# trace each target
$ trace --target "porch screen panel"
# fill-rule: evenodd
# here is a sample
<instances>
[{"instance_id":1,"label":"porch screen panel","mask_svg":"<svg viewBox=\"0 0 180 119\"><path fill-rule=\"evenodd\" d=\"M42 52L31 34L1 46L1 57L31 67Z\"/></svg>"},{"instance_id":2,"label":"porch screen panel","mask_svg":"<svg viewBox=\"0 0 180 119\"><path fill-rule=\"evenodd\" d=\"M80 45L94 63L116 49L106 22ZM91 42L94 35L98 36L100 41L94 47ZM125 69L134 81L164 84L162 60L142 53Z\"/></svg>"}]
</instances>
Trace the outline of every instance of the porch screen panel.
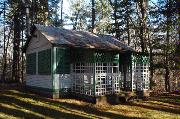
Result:
<instances>
[{"instance_id":1,"label":"porch screen panel","mask_svg":"<svg viewBox=\"0 0 180 119\"><path fill-rule=\"evenodd\" d=\"M36 53L31 53L33 54L27 54L26 61L26 70L27 74L36 74Z\"/></svg>"},{"instance_id":2,"label":"porch screen panel","mask_svg":"<svg viewBox=\"0 0 180 119\"><path fill-rule=\"evenodd\" d=\"M73 57L72 61L75 62L92 63L94 62L94 50L80 49L79 47L78 49L74 49L72 55L72 59Z\"/></svg>"},{"instance_id":3,"label":"porch screen panel","mask_svg":"<svg viewBox=\"0 0 180 119\"><path fill-rule=\"evenodd\" d=\"M45 50L38 53L38 74L43 75L50 75L51 73L51 49L47 49L49 50Z\"/></svg>"},{"instance_id":4,"label":"porch screen panel","mask_svg":"<svg viewBox=\"0 0 180 119\"><path fill-rule=\"evenodd\" d=\"M120 86L122 90L131 91L132 89L132 84L133 86L132 81L132 70L131 66L132 68L131 63L131 53L123 53L125 54L120 54L119 65L119 69L121 73L121 75Z\"/></svg>"},{"instance_id":5,"label":"porch screen panel","mask_svg":"<svg viewBox=\"0 0 180 119\"><path fill-rule=\"evenodd\" d=\"M93 63L74 63L72 67L73 67L73 71L72 75L73 79L72 86L72 92L77 92L75 93L83 94L91 96L94 95L93 74L93 65L94 67Z\"/></svg>"},{"instance_id":6,"label":"porch screen panel","mask_svg":"<svg viewBox=\"0 0 180 119\"><path fill-rule=\"evenodd\" d=\"M59 74L70 74L70 65L71 61L70 50L68 49L62 49L58 48L56 51L57 57L56 55L57 66L56 73Z\"/></svg>"},{"instance_id":7,"label":"porch screen panel","mask_svg":"<svg viewBox=\"0 0 180 119\"><path fill-rule=\"evenodd\" d=\"M102 96L107 94L111 94L118 93L120 90L120 82L119 65L119 53L108 51L96 51L94 55L95 61L95 78L96 88L95 95L98 96Z\"/></svg>"},{"instance_id":8,"label":"porch screen panel","mask_svg":"<svg viewBox=\"0 0 180 119\"><path fill-rule=\"evenodd\" d=\"M72 78L73 76L72 85L72 92L73 92L86 95L93 96L94 96L94 84L93 80L94 74L93 75L94 69L94 50L80 49L74 49L72 55L73 59L72 57L73 62L72 60L73 63L71 69L72 67Z\"/></svg>"},{"instance_id":9,"label":"porch screen panel","mask_svg":"<svg viewBox=\"0 0 180 119\"><path fill-rule=\"evenodd\" d=\"M150 84L149 79L149 57L147 56L135 55L133 56L132 57L132 63L133 75L132 73L133 77L133 85L134 83L133 88L134 90L141 91L145 89L145 90L149 89L149 82Z\"/></svg>"},{"instance_id":10,"label":"porch screen panel","mask_svg":"<svg viewBox=\"0 0 180 119\"><path fill-rule=\"evenodd\" d=\"M120 76L119 71L119 54L115 52L106 51L98 50L76 50L73 54L74 61L72 67L72 74L73 78L72 87L72 91L78 93L93 96L99 96L109 94L117 93L120 91L119 84L119 80Z\"/></svg>"},{"instance_id":11,"label":"porch screen panel","mask_svg":"<svg viewBox=\"0 0 180 119\"><path fill-rule=\"evenodd\" d=\"M95 74L96 86L96 96L102 96L102 95L118 93L120 92L120 82L118 81L120 81L119 77L120 79L119 68L119 64L117 63L95 63L95 68L96 66L95 70L96 76Z\"/></svg>"}]
</instances>

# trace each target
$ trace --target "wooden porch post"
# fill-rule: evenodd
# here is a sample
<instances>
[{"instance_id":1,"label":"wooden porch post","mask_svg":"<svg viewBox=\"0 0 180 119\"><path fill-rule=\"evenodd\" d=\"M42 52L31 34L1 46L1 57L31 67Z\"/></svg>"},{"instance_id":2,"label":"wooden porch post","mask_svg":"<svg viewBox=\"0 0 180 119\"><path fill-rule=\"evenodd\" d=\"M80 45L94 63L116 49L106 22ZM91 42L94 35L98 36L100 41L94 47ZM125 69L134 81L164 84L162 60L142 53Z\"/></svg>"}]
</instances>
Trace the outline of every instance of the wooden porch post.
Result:
<instances>
[{"instance_id":1,"label":"wooden porch post","mask_svg":"<svg viewBox=\"0 0 180 119\"><path fill-rule=\"evenodd\" d=\"M52 98L55 99L59 98L59 79L56 74L56 69L57 65L56 58L56 49L57 48L53 47L51 49L51 70L52 84Z\"/></svg>"},{"instance_id":2,"label":"wooden porch post","mask_svg":"<svg viewBox=\"0 0 180 119\"><path fill-rule=\"evenodd\" d=\"M94 98L96 95L96 63L94 61L93 68L93 82L94 94Z\"/></svg>"}]
</instances>

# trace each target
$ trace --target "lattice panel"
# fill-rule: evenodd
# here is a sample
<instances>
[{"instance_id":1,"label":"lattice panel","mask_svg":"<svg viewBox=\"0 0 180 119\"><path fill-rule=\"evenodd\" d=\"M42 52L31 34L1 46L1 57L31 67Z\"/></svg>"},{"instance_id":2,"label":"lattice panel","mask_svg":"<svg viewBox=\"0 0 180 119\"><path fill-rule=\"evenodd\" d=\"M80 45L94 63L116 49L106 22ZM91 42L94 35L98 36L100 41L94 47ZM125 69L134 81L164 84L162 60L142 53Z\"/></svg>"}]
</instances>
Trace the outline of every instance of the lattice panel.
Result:
<instances>
[{"instance_id":1,"label":"lattice panel","mask_svg":"<svg viewBox=\"0 0 180 119\"><path fill-rule=\"evenodd\" d=\"M73 73L93 73L93 63L82 63L78 62L80 63L74 63L73 66Z\"/></svg>"},{"instance_id":2,"label":"lattice panel","mask_svg":"<svg viewBox=\"0 0 180 119\"><path fill-rule=\"evenodd\" d=\"M95 63L96 69L95 67L95 72L96 76L95 74L96 90L96 96L100 96L108 94L112 94L120 92L120 81L119 77L120 79L119 68L119 64L117 63Z\"/></svg>"},{"instance_id":3,"label":"lattice panel","mask_svg":"<svg viewBox=\"0 0 180 119\"><path fill-rule=\"evenodd\" d=\"M133 68L134 71L132 75L133 75L133 90L141 91L145 89L145 90L149 89L149 65L147 64L134 64L132 68Z\"/></svg>"},{"instance_id":4,"label":"lattice panel","mask_svg":"<svg viewBox=\"0 0 180 119\"><path fill-rule=\"evenodd\" d=\"M72 78L73 76L72 80L73 78L72 83L72 92L74 92L86 95L93 96L94 94L93 76L93 63L74 63L72 66Z\"/></svg>"},{"instance_id":5,"label":"lattice panel","mask_svg":"<svg viewBox=\"0 0 180 119\"><path fill-rule=\"evenodd\" d=\"M72 74L73 78L72 85L73 83L72 90L72 91L78 93L87 95L94 96L94 95L99 96L103 95L110 94L118 93L120 91L119 80L120 82L119 65L118 63L74 63L72 67L73 70ZM95 86L94 83L94 79L92 78L95 78ZM96 89L94 92L94 88ZM95 91L95 94L94 93Z\"/></svg>"},{"instance_id":6,"label":"lattice panel","mask_svg":"<svg viewBox=\"0 0 180 119\"><path fill-rule=\"evenodd\" d=\"M127 90L131 90L132 89L132 85L131 72L131 67L129 66L127 66L126 79L126 86Z\"/></svg>"},{"instance_id":7,"label":"lattice panel","mask_svg":"<svg viewBox=\"0 0 180 119\"><path fill-rule=\"evenodd\" d=\"M120 92L119 79L119 75L117 74L97 74L96 77L96 95L99 96L105 95L108 94L112 94Z\"/></svg>"},{"instance_id":8,"label":"lattice panel","mask_svg":"<svg viewBox=\"0 0 180 119\"><path fill-rule=\"evenodd\" d=\"M119 73L119 64L117 63L95 63L96 69L96 73L95 71L96 75L98 73Z\"/></svg>"}]
</instances>

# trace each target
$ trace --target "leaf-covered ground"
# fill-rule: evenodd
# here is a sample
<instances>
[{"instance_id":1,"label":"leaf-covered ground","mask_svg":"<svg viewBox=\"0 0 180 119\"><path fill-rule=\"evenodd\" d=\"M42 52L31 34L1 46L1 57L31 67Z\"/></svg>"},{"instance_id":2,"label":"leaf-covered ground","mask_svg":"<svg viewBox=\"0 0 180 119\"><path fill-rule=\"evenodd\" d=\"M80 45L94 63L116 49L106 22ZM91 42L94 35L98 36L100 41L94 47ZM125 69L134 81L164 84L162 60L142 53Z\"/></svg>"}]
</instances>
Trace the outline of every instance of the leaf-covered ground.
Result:
<instances>
[{"instance_id":1,"label":"leaf-covered ground","mask_svg":"<svg viewBox=\"0 0 180 119\"><path fill-rule=\"evenodd\" d=\"M169 94L156 97L151 97L151 99L147 101L132 102L127 104L111 105L96 105L89 103L72 99L62 99L54 100L43 97L33 94L22 91L19 89L15 89L17 90L0 90L0 118L12 119L21 118L29 118L33 119L40 118L66 118L70 119L77 118L77 119L82 118L113 118L126 119L130 118L135 119L133 118L146 119L180 119L180 95L174 94Z\"/></svg>"}]
</instances>

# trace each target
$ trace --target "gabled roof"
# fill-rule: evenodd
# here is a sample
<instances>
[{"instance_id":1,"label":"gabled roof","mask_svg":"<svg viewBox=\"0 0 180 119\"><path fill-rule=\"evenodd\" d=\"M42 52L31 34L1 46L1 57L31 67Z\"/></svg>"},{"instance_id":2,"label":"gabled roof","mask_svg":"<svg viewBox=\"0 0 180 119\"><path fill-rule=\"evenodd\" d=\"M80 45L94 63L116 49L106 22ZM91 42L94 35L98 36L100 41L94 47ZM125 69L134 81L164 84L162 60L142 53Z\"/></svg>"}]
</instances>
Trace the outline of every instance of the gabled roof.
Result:
<instances>
[{"instance_id":1,"label":"gabled roof","mask_svg":"<svg viewBox=\"0 0 180 119\"><path fill-rule=\"evenodd\" d=\"M68 29L54 27L52 26L34 25L33 30L34 28L33 32L36 29L40 31L53 45L58 46L74 47L74 48L78 47L79 48L85 48L102 49L111 50L128 51L135 51L135 50L128 46L124 44L112 36L108 35L96 35L89 32L81 31L68 30ZM28 45L28 40L26 45L27 47ZM31 39L30 37L29 41Z\"/></svg>"}]
</instances>

